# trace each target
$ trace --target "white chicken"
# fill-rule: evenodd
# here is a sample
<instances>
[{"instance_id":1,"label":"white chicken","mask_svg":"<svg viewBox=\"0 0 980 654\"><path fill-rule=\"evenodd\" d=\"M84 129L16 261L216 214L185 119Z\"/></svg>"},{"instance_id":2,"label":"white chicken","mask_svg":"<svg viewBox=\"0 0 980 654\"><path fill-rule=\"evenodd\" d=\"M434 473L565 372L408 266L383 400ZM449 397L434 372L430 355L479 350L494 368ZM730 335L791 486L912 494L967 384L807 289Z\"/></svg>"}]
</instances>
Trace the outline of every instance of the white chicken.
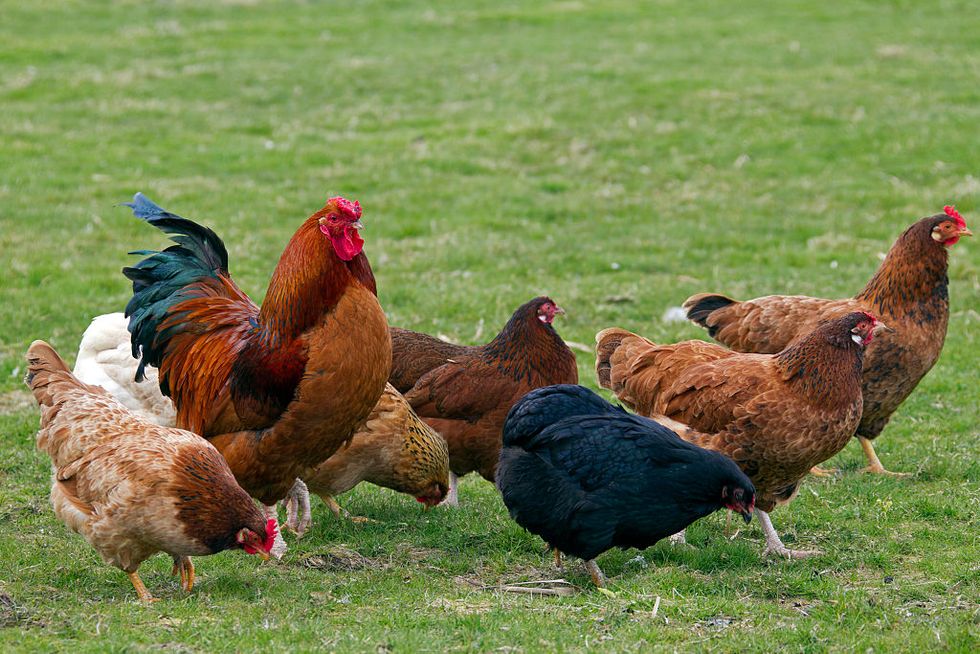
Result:
<instances>
[{"instance_id":1,"label":"white chicken","mask_svg":"<svg viewBox=\"0 0 980 654\"><path fill-rule=\"evenodd\" d=\"M84 383L101 386L123 405L138 415L159 425L170 427L175 425L176 414L172 401L160 392L157 369L147 366L144 382L136 382L135 377L138 360L133 359L128 322L122 312L96 316L83 334L73 372L74 376Z\"/></svg>"}]
</instances>

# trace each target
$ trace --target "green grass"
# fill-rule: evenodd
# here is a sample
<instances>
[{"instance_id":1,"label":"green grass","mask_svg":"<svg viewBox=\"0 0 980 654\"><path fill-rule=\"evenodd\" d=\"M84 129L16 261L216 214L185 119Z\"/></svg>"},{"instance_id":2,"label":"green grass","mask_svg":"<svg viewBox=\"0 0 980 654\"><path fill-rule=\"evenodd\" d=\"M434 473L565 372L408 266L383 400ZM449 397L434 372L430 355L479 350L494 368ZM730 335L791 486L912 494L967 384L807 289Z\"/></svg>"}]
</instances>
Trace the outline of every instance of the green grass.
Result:
<instances>
[{"instance_id":1,"label":"green grass","mask_svg":"<svg viewBox=\"0 0 980 654\"><path fill-rule=\"evenodd\" d=\"M317 501L314 529L276 565L232 552L198 560L199 585L185 597L161 555L144 564L144 580L162 602L140 607L125 576L54 519L47 502L49 462L32 448L37 416L22 387L23 353L31 339L45 338L70 358L91 316L122 308L130 293L119 268L134 261L127 251L164 244L160 235L116 206L140 189L164 206L213 227L229 246L233 275L259 300L280 252L296 226L331 194L362 201L368 250L391 323L471 342L487 340L518 304L548 292L570 312L558 328L567 339L588 344L597 329L618 324L664 341L703 336L691 325L662 322L662 313L696 291L716 290L744 297L780 291L846 297L863 285L894 238L912 221L953 202L977 228L980 18L972 2L514 2L426 3L1 2L0 10L0 254L0 501L0 647L5 651L624 651L976 651L980 627L977 349L980 317L977 244L964 240L951 254L951 322L944 356L877 442L886 466L917 473L907 481L857 475L864 458L853 444L832 462L845 470L837 481L807 480L797 500L772 516L788 545L819 546L827 555L801 563L763 560L757 524L728 541L720 514L690 528L694 549L611 552L600 558L617 597L594 592L577 561L565 575L583 590L570 598L534 598L473 588L555 576L541 541L511 522L490 484L467 477L460 510L419 511L413 499L366 486L341 499L351 511L380 521L364 525L336 522ZM579 353L583 382L594 387L591 355Z\"/></svg>"}]
</instances>

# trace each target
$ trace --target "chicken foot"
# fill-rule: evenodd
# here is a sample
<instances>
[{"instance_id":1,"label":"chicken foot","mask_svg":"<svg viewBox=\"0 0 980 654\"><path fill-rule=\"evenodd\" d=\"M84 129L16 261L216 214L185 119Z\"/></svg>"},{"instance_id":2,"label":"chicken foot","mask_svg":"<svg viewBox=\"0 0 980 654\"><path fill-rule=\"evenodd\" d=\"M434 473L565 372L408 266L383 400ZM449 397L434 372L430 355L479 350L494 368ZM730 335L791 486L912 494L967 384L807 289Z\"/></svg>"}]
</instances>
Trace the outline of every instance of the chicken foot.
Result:
<instances>
[{"instance_id":1,"label":"chicken foot","mask_svg":"<svg viewBox=\"0 0 980 654\"><path fill-rule=\"evenodd\" d=\"M285 525L298 539L302 537L310 526L312 521L309 493L307 486L301 479L297 478L287 495L285 503L287 517Z\"/></svg>"},{"instance_id":2,"label":"chicken foot","mask_svg":"<svg viewBox=\"0 0 980 654\"><path fill-rule=\"evenodd\" d=\"M816 477L833 477L840 471L835 468L826 469L818 466L813 466L808 473Z\"/></svg>"},{"instance_id":3,"label":"chicken foot","mask_svg":"<svg viewBox=\"0 0 980 654\"><path fill-rule=\"evenodd\" d=\"M788 549L782 542L773 526L768 514L760 509L756 508L755 513L760 522L764 532L766 540L766 547L762 556L773 554L790 559L799 558L804 558L821 555L823 552L819 550L796 550Z\"/></svg>"},{"instance_id":4,"label":"chicken foot","mask_svg":"<svg viewBox=\"0 0 980 654\"><path fill-rule=\"evenodd\" d=\"M450 470L449 477L449 488L445 497L441 504L445 506L459 507L458 490L458 476Z\"/></svg>"},{"instance_id":5,"label":"chicken foot","mask_svg":"<svg viewBox=\"0 0 980 654\"><path fill-rule=\"evenodd\" d=\"M137 570L132 572L128 572L126 573L134 587L141 601L148 603L158 601L158 599L153 597L147 589L139 576Z\"/></svg>"},{"instance_id":6,"label":"chicken foot","mask_svg":"<svg viewBox=\"0 0 980 654\"><path fill-rule=\"evenodd\" d=\"M608 582L606 577L597 564L594 559L585 562L585 568L589 573L595 586L601 589L605 588Z\"/></svg>"},{"instance_id":7,"label":"chicken foot","mask_svg":"<svg viewBox=\"0 0 980 654\"><path fill-rule=\"evenodd\" d=\"M195 579L195 568L189 556L181 556L179 557L174 557L174 562L171 574L180 576L182 588L187 592L191 592Z\"/></svg>"},{"instance_id":8,"label":"chicken foot","mask_svg":"<svg viewBox=\"0 0 980 654\"><path fill-rule=\"evenodd\" d=\"M882 474L897 477L908 477L912 475L908 473L893 472L884 468L877 456L871 440L858 435L858 439L861 445L869 465L860 471L863 472L878 474Z\"/></svg>"},{"instance_id":9,"label":"chicken foot","mask_svg":"<svg viewBox=\"0 0 980 654\"><path fill-rule=\"evenodd\" d=\"M378 522L376 520L361 516L353 516L337 502L333 496L326 495L321 497L327 506L338 520L342 517L356 523L361 523Z\"/></svg>"}]
</instances>

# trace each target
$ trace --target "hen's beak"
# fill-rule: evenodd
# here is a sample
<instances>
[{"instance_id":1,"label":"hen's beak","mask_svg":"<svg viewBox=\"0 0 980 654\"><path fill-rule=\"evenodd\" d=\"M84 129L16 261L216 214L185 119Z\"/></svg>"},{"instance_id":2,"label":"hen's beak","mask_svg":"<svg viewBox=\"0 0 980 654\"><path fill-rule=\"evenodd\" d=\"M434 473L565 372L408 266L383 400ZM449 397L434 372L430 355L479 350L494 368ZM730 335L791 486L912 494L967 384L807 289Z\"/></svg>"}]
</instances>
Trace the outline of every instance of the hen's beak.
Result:
<instances>
[{"instance_id":1,"label":"hen's beak","mask_svg":"<svg viewBox=\"0 0 980 654\"><path fill-rule=\"evenodd\" d=\"M877 335L883 332L892 333L896 331L879 320L876 325L872 331L872 335Z\"/></svg>"},{"instance_id":2,"label":"hen's beak","mask_svg":"<svg viewBox=\"0 0 980 654\"><path fill-rule=\"evenodd\" d=\"M965 227L963 227L959 232L960 237L961 236L973 236L973 234L971 230Z\"/></svg>"},{"instance_id":3,"label":"hen's beak","mask_svg":"<svg viewBox=\"0 0 980 654\"><path fill-rule=\"evenodd\" d=\"M270 558L270 554L265 552L261 550L260 550L256 552L256 554L262 561L268 561Z\"/></svg>"},{"instance_id":4,"label":"hen's beak","mask_svg":"<svg viewBox=\"0 0 980 654\"><path fill-rule=\"evenodd\" d=\"M740 512L744 520L747 524L751 522L752 515L753 511L749 509L745 509Z\"/></svg>"}]
</instances>

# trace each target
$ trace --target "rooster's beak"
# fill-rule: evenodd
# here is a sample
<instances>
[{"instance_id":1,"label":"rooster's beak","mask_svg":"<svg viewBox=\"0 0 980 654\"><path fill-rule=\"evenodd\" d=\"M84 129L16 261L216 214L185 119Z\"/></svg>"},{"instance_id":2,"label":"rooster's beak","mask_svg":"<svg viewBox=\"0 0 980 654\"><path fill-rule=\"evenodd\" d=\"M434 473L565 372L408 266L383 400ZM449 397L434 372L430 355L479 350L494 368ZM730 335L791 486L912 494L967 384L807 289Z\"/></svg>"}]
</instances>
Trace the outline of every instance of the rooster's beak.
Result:
<instances>
[{"instance_id":1,"label":"rooster's beak","mask_svg":"<svg viewBox=\"0 0 980 654\"><path fill-rule=\"evenodd\" d=\"M358 230L364 229L364 225L358 220L350 224L351 227Z\"/></svg>"}]
</instances>

